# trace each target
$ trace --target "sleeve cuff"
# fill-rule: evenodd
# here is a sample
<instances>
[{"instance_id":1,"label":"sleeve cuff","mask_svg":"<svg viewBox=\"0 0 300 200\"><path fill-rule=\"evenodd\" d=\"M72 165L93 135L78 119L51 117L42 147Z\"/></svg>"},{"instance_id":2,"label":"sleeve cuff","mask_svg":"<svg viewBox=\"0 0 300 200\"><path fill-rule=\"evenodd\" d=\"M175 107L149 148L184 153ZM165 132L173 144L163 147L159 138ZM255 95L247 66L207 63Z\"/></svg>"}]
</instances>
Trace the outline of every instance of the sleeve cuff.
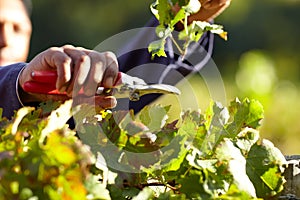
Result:
<instances>
[{"instance_id":1,"label":"sleeve cuff","mask_svg":"<svg viewBox=\"0 0 300 200\"><path fill-rule=\"evenodd\" d=\"M26 66L26 64L20 71L18 74L16 81L15 87L16 89L16 95L18 100L22 107L24 107L24 105L22 101L21 100L19 92L20 88L18 87L20 87L19 84L19 78L22 72Z\"/></svg>"}]
</instances>

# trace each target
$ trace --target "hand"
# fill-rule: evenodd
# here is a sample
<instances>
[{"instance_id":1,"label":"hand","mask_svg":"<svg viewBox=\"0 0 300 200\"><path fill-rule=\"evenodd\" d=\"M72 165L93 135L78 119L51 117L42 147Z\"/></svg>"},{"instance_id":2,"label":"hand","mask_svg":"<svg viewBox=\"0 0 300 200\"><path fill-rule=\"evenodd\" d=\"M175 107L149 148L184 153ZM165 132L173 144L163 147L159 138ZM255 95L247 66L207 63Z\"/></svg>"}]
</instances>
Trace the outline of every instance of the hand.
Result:
<instances>
[{"instance_id":1,"label":"hand","mask_svg":"<svg viewBox=\"0 0 300 200\"><path fill-rule=\"evenodd\" d=\"M110 108L116 106L116 99L111 96L107 97L101 96L94 96L96 89L99 85L106 87L112 87L117 77L118 71L118 65L117 60L114 54L110 52L105 52L101 53L79 47L74 47L70 45L67 45L62 47L52 47L36 56L31 62L29 62L20 75L19 80L19 84L22 88L23 84L28 81L32 81L31 75L33 71L42 71L53 70L57 71L58 79L57 77L56 88L61 92L66 92L68 95L49 95L28 93L22 92L21 99L26 102L35 101L43 101L51 99L54 100L65 100L75 96L77 103L95 103L104 108ZM79 89L83 89L84 94L79 95Z\"/></svg>"},{"instance_id":2,"label":"hand","mask_svg":"<svg viewBox=\"0 0 300 200\"><path fill-rule=\"evenodd\" d=\"M199 0L201 4L201 8L199 12L194 14L189 17L189 22L191 22L195 20L206 21L210 21L212 20L222 13L230 4L231 0Z\"/></svg>"}]
</instances>

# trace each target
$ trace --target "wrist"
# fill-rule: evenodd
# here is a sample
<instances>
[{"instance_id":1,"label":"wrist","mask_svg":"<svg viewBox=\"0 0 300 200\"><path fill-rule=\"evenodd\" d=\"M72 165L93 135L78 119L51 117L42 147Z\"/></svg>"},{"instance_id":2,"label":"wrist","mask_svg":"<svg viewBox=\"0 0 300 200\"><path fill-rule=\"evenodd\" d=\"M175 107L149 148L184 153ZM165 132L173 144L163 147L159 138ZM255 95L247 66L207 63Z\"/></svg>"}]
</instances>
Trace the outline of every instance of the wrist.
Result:
<instances>
[{"instance_id":1,"label":"wrist","mask_svg":"<svg viewBox=\"0 0 300 200\"><path fill-rule=\"evenodd\" d=\"M24 107L23 101L21 95L22 97L22 90L19 84L19 82L20 76L25 67L23 67L20 71L17 77L16 82L16 93L19 103Z\"/></svg>"},{"instance_id":2,"label":"wrist","mask_svg":"<svg viewBox=\"0 0 300 200\"><path fill-rule=\"evenodd\" d=\"M25 103L37 101L37 98L33 95L23 90L23 86L25 82L24 79L25 76L24 73L28 73L24 71L26 71L26 64L21 70L18 75L17 77L16 84L16 91L17 97L19 101L19 102L23 107L25 104Z\"/></svg>"}]
</instances>

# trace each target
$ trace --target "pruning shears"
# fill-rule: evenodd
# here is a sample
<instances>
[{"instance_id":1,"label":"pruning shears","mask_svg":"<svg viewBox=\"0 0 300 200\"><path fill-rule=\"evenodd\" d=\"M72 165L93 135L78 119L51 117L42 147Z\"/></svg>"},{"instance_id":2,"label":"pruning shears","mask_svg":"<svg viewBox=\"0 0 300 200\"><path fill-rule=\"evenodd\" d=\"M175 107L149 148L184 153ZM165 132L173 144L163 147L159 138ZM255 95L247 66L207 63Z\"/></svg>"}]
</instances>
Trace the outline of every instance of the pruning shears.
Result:
<instances>
[{"instance_id":1,"label":"pruning shears","mask_svg":"<svg viewBox=\"0 0 300 200\"><path fill-rule=\"evenodd\" d=\"M106 88L99 86L95 92L95 95L110 95L114 96L118 99L119 98L128 98L132 101L138 101L141 96L149 94L171 94L180 95L180 90L172 85L162 84L148 84L142 79L125 74L126 73L119 72L118 75L117 80L115 84L112 88ZM25 82L23 86L24 91L32 93L36 93L52 95L65 95L65 93L59 92L56 88L56 83L57 75L56 71L33 71L31 75L33 80Z\"/></svg>"}]
</instances>

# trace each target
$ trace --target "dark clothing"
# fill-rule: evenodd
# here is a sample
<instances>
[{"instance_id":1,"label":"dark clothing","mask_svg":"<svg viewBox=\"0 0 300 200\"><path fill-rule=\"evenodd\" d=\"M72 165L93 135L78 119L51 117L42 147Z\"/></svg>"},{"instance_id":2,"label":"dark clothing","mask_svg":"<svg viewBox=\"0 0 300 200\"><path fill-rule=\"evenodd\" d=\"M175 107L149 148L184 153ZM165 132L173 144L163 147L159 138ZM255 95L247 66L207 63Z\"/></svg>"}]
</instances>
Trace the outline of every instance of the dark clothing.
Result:
<instances>
[{"instance_id":1,"label":"dark clothing","mask_svg":"<svg viewBox=\"0 0 300 200\"><path fill-rule=\"evenodd\" d=\"M186 76L191 73L197 72L202 69L211 57L213 45L213 33L205 33L199 42L190 45L183 60L181 55L178 50L173 44L171 40L167 40L166 47L167 57L156 57L151 60L151 54L149 53L147 48L150 43L158 39L155 33L155 28L146 28L149 27L156 27L159 22L154 18L147 26L145 26L133 40L119 52L117 54L121 71L125 72L130 75L144 79L148 83L162 83L174 85L184 78ZM128 110L128 108L133 109L136 113L145 106L160 96L155 94L154 94L144 96L137 102L131 102L127 99L119 100L118 105L116 109L124 109Z\"/></svg>"},{"instance_id":2,"label":"dark clothing","mask_svg":"<svg viewBox=\"0 0 300 200\"><path fill-rule=\"evenodd\" d=\"M195 43L189 46L184 61L179 52L173 47L171 39L167 41L166 46L167 57L156 57L152 60L147 48L150 42L157 40L155 33L155 27L158 23L156 19L152 19L146 27L135 30L139 33L131 38L134 38L119 51L116 53L119 62L120 70L133 76L136 76L143 79L148 83L162 83L174 85L181 80L187 75L194 72L198 72L207 62L210 58L212 50L213 39L213 35L210 33L205 34L198 43ZM13 114L15 110L16 110L23 106L18 97L16 81L19 73L26 64L23 63L16 64L4 67L0 67L0 107L3 108L3 116L10 118ZM118 105L116 109L125 109L132 108L137 112L143 107L158 97L158 95L146 95L137 102L130 102L125 99L118 100Z\"/></svg>"},{"instance_id":3,"label":"dark clothing","mask_svg":"<svg viewBox=\"0 0 300 200\"><path fill-rule=\"evenodd\" d=\"M23 63L18 63L16 64L15 64L3 67L0 67L0 108L3 108L3 113L1 114L5 117L9 117L9 118L13 115L15 110L17 110L22 107L22 105L18 98L17 93L17 89L18 85L16 83L17 78L21 69L27 64Z\"/></svg>"}]
</instances>

